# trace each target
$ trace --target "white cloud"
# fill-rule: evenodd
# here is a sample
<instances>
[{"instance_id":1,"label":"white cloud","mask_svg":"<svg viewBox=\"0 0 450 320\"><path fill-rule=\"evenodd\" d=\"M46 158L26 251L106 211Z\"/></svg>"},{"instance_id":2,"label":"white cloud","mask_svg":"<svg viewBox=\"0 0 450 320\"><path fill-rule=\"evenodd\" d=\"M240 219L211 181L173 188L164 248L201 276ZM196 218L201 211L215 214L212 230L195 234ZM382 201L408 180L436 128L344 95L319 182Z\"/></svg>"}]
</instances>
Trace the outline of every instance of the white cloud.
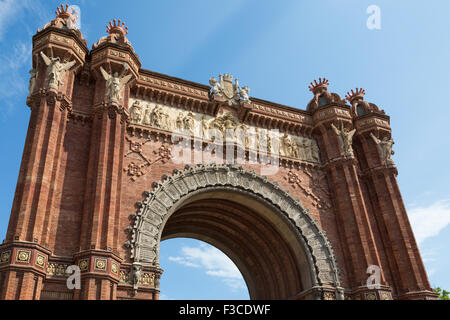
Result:
<instances>
[{"instance_id":1,"label":"white cloud","mask_svg":"<svg viewBox=\"0 0 450 320\"><path fill-rule=\"evenodd\" d=\"M31 70L31 44L18 41L12 45L12 50L9 51L0 56L0 77L3 79L7 79L9 80L0 82L0 95L4 98L15 96L26 93L28 85L28 77L29 75L25 69L24 69L28 63Z\"/></svg>"},{"instance_id":2,"label":"white cloud","mask_svg":"<svg viewBox=\"0 0 450 320\"><path fill-rule=\"evenodd\" d=\"M14 22L17 15L20 11L21 9L21 5L18 5L17 0L2 0L4 1L0 1L0 41L2 38L3 34L6 30L8 26Z\"/></svg>"},{"instance_id":3,"label":"white cloud","mask_svg":"<svg viewBox=\"0 0 450 320\"><path fill-rule=\"evenodd\" d=\"M214 247L207 245L202 245L198 247L182 247L182 256L176 257L169 257L169 260L189 267L199 267L205 269L205 274L215 277L221 278L223 282L233 290L244 289L245 287L244 281L240 272L231 260L222 252Z\"/></svg>"},{"instance_id":4,"label":"white cloud","mask_svg":"<svg viewBox=\"0 0 450 320\"><path fill-rule=\"evenodd\" d=\"M424 240L431 237L437 236L444 228L450 224L450 200L439 200L429 206L425 207L414 207L409 209L408 213L415 236L418 243L419 244L423 243Z\"/></svg>"}]
</instances>

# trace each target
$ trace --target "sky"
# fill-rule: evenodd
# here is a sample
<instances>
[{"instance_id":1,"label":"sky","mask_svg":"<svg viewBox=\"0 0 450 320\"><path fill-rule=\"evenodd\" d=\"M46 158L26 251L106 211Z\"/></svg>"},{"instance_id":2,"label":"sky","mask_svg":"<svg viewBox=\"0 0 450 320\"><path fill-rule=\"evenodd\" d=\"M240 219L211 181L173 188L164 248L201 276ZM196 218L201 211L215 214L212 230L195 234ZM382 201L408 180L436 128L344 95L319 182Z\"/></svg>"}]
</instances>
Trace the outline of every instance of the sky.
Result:
<instances>
[{"instance_id":1,"label":"sky","mask_svg":"<svg viewBox=\"0 0 450 320\"><path fill-rule=\"evenodd\" d=\"M331 0L301 1L238 0L216 1L209 0L121 1L84 1L69 2L81 8L81 30L90 47L105 33L107 21L115 18L124 20L129 29L128 37L146 69L205 84L210 77L228 72L239 78L241 85L250 87L252 96L303 109L312 97L307 88L310 81L325 76L330 82L329 90L343 96L351 89L362 86L366 91L365 100L375 103L391 117L392 136L395 142L393 159L399 169L398 181L432 286L450 289L450 254L447 245L450 241L450 171L447 166L450 150L448 129L449 107L445 98L450 90L449 73L450 40L446 33L450 28L450 0L421 1L393 0ZM0 160L3 171L0 188L0 241L5 236L18 175L30 112L25 103L31 66L31 40L36 31L54 18L54 11L61 2L50 0L0 0L0 148L5 154ZM161 283L161 299L248 299L248 292L240 273L230 260L214 247L193 239L173 239L162 242L160 264L165 271ZM380 10L380 29L369 29L367 8L375 4Z\"/></svg>"}]
</instances>

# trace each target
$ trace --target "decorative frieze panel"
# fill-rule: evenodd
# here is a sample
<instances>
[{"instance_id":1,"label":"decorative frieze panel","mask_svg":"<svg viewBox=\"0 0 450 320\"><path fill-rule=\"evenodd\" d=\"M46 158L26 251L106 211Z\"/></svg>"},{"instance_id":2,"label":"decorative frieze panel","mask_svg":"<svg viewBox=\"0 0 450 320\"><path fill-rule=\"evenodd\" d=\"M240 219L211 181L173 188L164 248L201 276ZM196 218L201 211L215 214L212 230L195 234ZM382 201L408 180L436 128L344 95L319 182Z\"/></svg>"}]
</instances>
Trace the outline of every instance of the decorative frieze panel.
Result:
<instances>
[{"instance_id":1,"label":"decorative frieze panel","mask_svg":"<svg viewBox=\"0 0 450 320\"><path fill-rule=\"evenodd\" d=\"M70 265L71 264L65 264L54 262L49 262L46 269L46 273L48 276L67 277L71 274L65 272Z\"/></svg>"},{"instance_id":2,"label":"decorative frieze panel","mask_svg":"<svg viewBox=\"0 0 450 320\"><path fill-rule=\"evenodd\" d=\"M155 281L156 277L154 273L150 273L144 272L141 276L139 281L139 285L146 286L150 286L155 287ZM133 278L133 273L128 270L122 270L121 272L120 270L119 281L120 283L125 284L134 285Z\"/></svg>"},{"instance_id":3,"label":"decorative frieze panel","mask_svg":"<svg viewBox=\"0 0 450 320\"><path fill-rule=\"evenodd\" d=\"M228 142L231 140L237 145L243 146L249 149L258 150L265 153L270 153L275 152L282 156L318 164L320 163L320 154L317 142L313 139L279 132L276 130L268 130L248 125L242 123L230 112L225 112L215 117L195 112L186 111L170 106L146 102L146 101L138 99L130 99L130 120L131 124L149 127L173 133L185 133L204 140L205 141L217 141L217 139ZM260 150L261 146L265 146L268 150ZM138 172L138 168L133 167L132 169ZM273 140L277 138L278 144Z\"/></svg>"}]
</instances>

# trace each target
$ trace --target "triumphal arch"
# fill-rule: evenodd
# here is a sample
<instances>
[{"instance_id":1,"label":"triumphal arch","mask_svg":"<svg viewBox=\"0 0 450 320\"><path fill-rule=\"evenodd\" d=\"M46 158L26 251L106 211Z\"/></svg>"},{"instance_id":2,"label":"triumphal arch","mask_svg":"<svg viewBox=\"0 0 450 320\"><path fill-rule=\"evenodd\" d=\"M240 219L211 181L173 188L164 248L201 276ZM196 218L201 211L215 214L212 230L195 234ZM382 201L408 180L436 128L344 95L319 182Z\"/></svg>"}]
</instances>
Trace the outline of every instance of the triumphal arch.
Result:
<instances>
[{"instance_id":1,"label":"triumphal arch","mask_svg":"<svg viewBox=\"0 0 450 320\"><path fill-rule=\"evenodd\" d=\"M33 59L27 104L32 110L7 235L0 248L0 299L158 299L163 266L159 265L159 247L162 240L178 237L191 237L212 244L227 254L242 272L252 299L356 299L366 300L434 298L396 180L397 170L391 156L393 152L389 117L374 104L364 100L364 89L351 90L344 98L328 89L329 81L321 77L310 84L311 100L305 108L293 108L249 96L250 90L229 73L209 78L209 86L142 69L139 57L128 40L125 24L119 20L110 22L105 35L89 49L80 31L73 26L74 16L67 6L60 6L55 18L33 37ZM67 287L69 265L79 267L81 283L80 289Z\"/></svg>"}]
</instances>

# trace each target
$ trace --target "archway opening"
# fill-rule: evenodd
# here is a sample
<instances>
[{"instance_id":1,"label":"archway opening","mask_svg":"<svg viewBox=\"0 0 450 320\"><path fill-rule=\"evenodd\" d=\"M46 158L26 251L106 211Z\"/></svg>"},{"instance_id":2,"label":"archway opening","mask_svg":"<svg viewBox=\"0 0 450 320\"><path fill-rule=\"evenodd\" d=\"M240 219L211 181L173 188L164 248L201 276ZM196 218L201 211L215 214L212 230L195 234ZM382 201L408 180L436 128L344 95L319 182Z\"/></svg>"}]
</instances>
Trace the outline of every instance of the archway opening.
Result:
<instances>
[{"instance_id":1,"label":"archway opening","mask_svg":"<svg viewBox=\"0 0 450 320\"><path fill-rule=\"evenodd\" d=\"M236 265L220 250L202 241L186 238L176 238L163 241L160 246L160 265L164 270L164 274L161 280L160 287L161 292L160 299L165 300L249 300L249 295L248 290L242 275Z\"/></svg>"},{"instance_id":2,"label":"archway opening","mask_svg":"<svg viewBox=\"0 0 450 320\"><path fill-rule=\"evenodd\" d=\"M164 225L160 241L176 238L191 238L203 241L217 248L230 258L240 271L245 281L251 299L288 299L294 297L304 290L306 281L309 286L311 269L307 262L304 250L299 240L300 236L289 220L259 199L248 194L218 187L209 189L204 189L191 195L182 202L171 215ZM160 249L160 255L165 253Z\"/></svg>"}]
</instances>

